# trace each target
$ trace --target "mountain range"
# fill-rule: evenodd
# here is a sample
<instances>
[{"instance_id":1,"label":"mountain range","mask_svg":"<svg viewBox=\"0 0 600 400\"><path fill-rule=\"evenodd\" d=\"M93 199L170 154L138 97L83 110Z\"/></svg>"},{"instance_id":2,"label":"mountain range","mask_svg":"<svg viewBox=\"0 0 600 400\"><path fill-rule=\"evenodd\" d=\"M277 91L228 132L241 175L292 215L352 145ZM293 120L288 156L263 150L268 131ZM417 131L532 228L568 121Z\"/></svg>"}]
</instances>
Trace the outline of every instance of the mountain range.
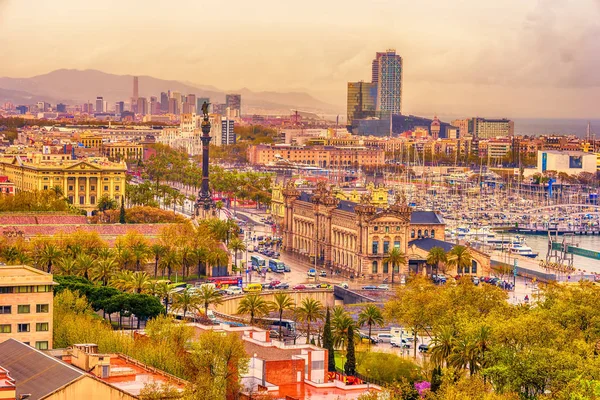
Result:
<instances>
[{"instance_id":1,"label":"mountain range","mask_svg":"<svg viewBox=\"0 0 600 400\"><path fill-rule=\"evenodd\" d=\"M16 104L30 104L40 101L46 101L51 103L80 104L88 101L93 103L98 95L110 103L121 101L129 102L133 91L133 76L111 74L96 70L59 69L49 73L28 78L20 78L0 77L0 102L10 101ZM301 92L257 92L245 88L228 92L242 94L242 107L244 113L268 112L286 114L290 113L293 108L323 114L332 114L340 111L338 107L319 100L307 93ZM195 94L199 97L209 97L212 103L224 103L226 91L207 85L199 85L194 83L160 79L149 76L139 76L139 96L144 97L157 96L160 102L160 93L170 90L179 92L184 95Z\"/></svg>"}]
</instances>

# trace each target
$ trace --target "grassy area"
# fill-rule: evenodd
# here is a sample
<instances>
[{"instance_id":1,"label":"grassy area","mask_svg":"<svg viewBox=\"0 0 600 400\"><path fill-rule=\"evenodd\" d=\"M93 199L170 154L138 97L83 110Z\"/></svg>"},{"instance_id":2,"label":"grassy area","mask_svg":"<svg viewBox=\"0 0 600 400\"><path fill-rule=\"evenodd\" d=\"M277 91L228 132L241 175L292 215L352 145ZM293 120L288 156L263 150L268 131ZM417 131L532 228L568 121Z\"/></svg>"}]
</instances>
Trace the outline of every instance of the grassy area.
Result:
<instances>
[{"instance_id":1,"label":"grassy area","mask_svg":"<svg viewBox=\"0 0 600 400\"><path fill-rule=\"evenodd\" d=\"M345 360L345 355L340 351L336 351L334 357L335 355L335 362L336 368L341 369L343 369L343 363L346 359Z\"/></svg>"}]
</instances>

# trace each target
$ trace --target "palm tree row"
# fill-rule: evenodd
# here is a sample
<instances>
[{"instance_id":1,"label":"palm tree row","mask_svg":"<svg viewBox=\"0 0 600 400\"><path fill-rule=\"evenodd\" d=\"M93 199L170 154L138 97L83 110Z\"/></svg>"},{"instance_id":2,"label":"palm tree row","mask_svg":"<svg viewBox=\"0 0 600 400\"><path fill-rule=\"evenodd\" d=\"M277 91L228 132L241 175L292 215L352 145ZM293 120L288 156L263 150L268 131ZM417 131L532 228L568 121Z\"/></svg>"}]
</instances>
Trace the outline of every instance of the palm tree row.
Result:
<instances>
[{"instance_id":1,"label":"palm tree row","mask_svg":"<svg viewBox=\"0 0 600 400\"><path fill-rule=\"evenodd\" d=\"M430 351L431 357L431 361L438 366L451 366L460 369L468 369L471 376L484 367L487 360L486 353L489 347L490 328L484 326L474 334L470 336L457 337L455 330L451 327L442 327L432 341L432 347Z\"/></svg>"}]
</instances>

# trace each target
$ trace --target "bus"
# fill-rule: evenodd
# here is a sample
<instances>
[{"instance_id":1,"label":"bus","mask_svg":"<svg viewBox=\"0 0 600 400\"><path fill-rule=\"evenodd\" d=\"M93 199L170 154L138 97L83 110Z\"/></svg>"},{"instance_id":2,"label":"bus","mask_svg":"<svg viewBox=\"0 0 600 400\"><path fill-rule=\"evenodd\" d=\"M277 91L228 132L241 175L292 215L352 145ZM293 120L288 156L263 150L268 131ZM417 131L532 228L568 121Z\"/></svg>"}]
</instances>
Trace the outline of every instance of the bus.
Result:
<instances>
[{"instance_id":1,"label":"bus","mask_svg":"<svg viewBox=\"0 0 600 400\"><path fill-rule=\"evenodd\" d=\"M260 270L261 268L266 266L266 262L265 259L257 255L252 255L251 257L251 261L252 269L255 270Z\"/></svg>"},{"instance_id":2,"label":"bus","mask_svg":"<svg viewBox=\"0 0 600 400\"><path fill-rule=\"evenodd\" d=\"M279 331L279 327L281 326L283 335L287 335L294 334L296 330L296 322L292 320L286 319L282 319L281 321L277 318L256 318L257 325L258 324L266 329L270 330Z\"/></svg>"},{"instance_id":3,"label":"bus","mask_svg":"<svg viewBox=\"0 0 600 400\"><path fill-rule=\"evenodd\" d=\"M225 276L227 277L223 277L209 278L208 283L214 284L217 289L225 289L231 286L237 286L241 287L242 283L242 281L241 277L237 276Z\"/></svg>"},{"instance_id":4,"label":"bus","mask_svg":"<svg viewBox=\"0 0 600 400\"><path fill-rule=\"evenodd\" d=\"M270 259L269 262L269 269L274 272L281 273L285 272L285 264L281 261L277 259Z\"/></svg>"}]
</instances>

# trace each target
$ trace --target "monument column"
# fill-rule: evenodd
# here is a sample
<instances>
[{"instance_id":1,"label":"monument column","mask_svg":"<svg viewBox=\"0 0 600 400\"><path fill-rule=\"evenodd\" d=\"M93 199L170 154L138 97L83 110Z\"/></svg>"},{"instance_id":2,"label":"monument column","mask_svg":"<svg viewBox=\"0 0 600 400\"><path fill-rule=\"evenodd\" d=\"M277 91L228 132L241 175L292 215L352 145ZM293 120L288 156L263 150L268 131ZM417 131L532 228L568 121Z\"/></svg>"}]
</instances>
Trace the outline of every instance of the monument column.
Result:
<instances>
[{"instance_id":1,"label":"monument column","mask_svg":"<svg viewBox=\"0 0 600 400\"><path fill-rule=\"evenodd\" d=\"M196 201L196 216L205 219L215 215L215 204L212 198L209 186L209 145L211 138L210 134L211 126L208 116L208 103L204 102L202 107L203 115L203 120L201 124L202 136L201 135L202 147L202 175L201 188Z\"/></svg>"}]
</instances>

